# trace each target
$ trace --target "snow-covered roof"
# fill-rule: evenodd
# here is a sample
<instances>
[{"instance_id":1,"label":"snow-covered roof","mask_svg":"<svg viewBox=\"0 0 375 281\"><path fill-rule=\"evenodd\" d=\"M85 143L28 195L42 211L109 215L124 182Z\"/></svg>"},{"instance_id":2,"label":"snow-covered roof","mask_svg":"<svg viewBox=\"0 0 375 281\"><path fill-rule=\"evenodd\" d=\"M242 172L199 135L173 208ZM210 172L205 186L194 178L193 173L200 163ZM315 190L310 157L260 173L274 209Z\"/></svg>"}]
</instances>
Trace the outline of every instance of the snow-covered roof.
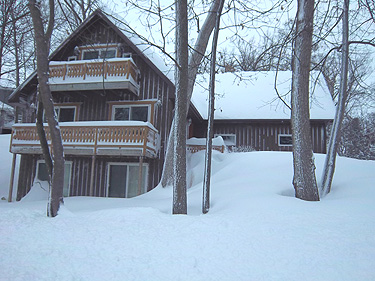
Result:
<instances>
[{"instance_id":1,"label":"snow-covered roof","mask_svg":"<svg viewBox=\"0 0 375 281\"><path fill-rule=\"evenodd\" d=\"M266 72L252 72L224 73L216 75L215 96L215 120L264 119L290 119L291 114L290 110L278 96L275 87L275 71L270 71ZM334 119L335 111L335 106L327 89L322 78L316 79L318 73L313 73L310 82L310 91L311 95L310 102L310 113L311 119L320 120L327 120ZM197 77L197 81L193 91L192 102L204 119L208 119L208 89L209 75L205 74ZM289 106L290 104L290 96L292 71L279 71L277 74L277 89L279 94Z\"/></svg>"},{"instance_id":2,"label":"snow-covered roof","mask_svg":"<svg viewBox=\"0 0 375 281\"><path fill-rule=\"evenodd\" d=\"M136 29L139 28L136 26L132 27L121 14L117 14L104 8L103 11L106 17L127 37L147 58L165 75L174 83L174 69L171 65L167 65L161 56L161 52L157 47L153 46L148 42L144 39L140 37L140 33L138 36ZM130 29L134 28L134 30Z\"/></svg>"}]
</instances>

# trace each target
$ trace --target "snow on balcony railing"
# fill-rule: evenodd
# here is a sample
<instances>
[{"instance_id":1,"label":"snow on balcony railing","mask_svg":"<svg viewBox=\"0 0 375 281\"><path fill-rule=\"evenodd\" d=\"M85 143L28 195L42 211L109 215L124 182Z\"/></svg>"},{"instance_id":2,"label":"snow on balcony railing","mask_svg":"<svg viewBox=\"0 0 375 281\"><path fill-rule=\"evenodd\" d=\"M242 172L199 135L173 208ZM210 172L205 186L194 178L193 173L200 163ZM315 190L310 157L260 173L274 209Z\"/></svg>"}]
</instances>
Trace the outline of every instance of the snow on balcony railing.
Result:
<instances>
[{"instance_id":1,"label":"snow on balcony railing","mask_svg":"<svg viewBox=\"0 0 375 281\"><path fill-rule=\"evenodd\" d=\"M149 122L135 121L97 121L93 122L66 122L60 123L61 135L64 148L73 149L73 155L75 150L83 149L89 149L90 154L97 154L106 155L109 151L122 150L137 150L140 156L145 156L150 155L154 158L157 154L159 149L159 135L157 130ZM11 152L16 153L37 147L40 147L39 139L35 124L15 124L12 131L11 146ZM50 144L50 136L49 127L45 124L45 130L48 143Z\"/></svg>"},{"instance_id":2,"label":"snow on balcony railing","mask_svg":"<svg viewBox=\"0 0 375 281\"><path fill-rule=\"evenodd\" d=\"M104 80L110 81L131 80L137 86L137 78L139 71L133 60L130 58L111 58L113 59L99 60L63 61L51 61L49 65L49 75L51 84L58 83L90 82L101 81L104 77Z\"/></svg>"},{"instance_id":3,"label":"snow on balcony railing","mask_svg":"<svg viewBox=\"0 0 375 281\"><path fill-rule=\"evenodd\" d=\"M186 141L187 151L194 153L206 149L206 138L191 138L187 140ZM220 136L219 136L212 139L212 149L218 151L222 153L224 153L225 148L225 144L222 137Z\"/></svg>"}]
</instances>

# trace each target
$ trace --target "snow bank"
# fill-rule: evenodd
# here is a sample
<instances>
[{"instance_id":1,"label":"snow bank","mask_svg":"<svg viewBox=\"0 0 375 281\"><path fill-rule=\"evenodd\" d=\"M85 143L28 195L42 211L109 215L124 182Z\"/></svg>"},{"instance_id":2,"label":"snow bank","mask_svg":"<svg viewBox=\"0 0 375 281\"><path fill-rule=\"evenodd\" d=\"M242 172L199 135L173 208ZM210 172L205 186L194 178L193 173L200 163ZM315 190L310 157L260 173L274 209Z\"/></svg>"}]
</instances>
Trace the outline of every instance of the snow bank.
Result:
<instances>
[{"instance_id":1,"label":"snow bank","mask_svg":"<svg viewBox=\"0 0 375 281\"><path fill-rule=\"evenodd\" d=\"M46 201L24 200L18 203L0 203L0 248L3 253L0 264L0 280L244 280L354 280L369 281L375 279L375 186L374 161L362 161L339 157L332 192L320 202L304 202L293 197L292 178L292 153L284 152L218 153L214 150L211 187L211 209L207 215L201 215L201 207L204 152L199 152L191 155L189 161L189 171L192 176L191 187L188 192L188 216L171 216L172 189L158 187L150 192L131 199L75 197L66 198L59 216L53 219L46 217ZM317 175L321 174L324 159L324 155L316 155ZM1 183L7 174L1 173ZM8 187L0 186L2 191Z\"/></svg>"}]
</instances>

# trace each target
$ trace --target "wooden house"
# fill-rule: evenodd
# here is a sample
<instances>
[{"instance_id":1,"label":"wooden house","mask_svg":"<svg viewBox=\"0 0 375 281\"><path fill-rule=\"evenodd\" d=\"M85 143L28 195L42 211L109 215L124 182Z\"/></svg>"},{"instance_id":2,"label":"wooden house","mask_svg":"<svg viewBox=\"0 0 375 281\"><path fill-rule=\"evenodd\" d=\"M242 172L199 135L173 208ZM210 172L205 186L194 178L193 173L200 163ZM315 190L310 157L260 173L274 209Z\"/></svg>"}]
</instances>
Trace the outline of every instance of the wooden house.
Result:
<instances>
[{"instance_id":1,"label":"wooden house","mask_svg":"<svg viewBox=\"0 0 375 281\"><path fill-rule=\"evenodd\" d=\"M216 75L214 132L214 136L222 136L229 149L233 151L292 151L292 136L290 118L291 114L289 106L292 71L281 71L277 73L273 71L265 72L243 72L235 73L229 72ZM313 149L314 153L326 153L327 135L335 114L335 107L327 88L318 73L312 73L310 89L311 94L310 101L310 121ZM210 75L202 75L198 80L193 92L192 103L202 116L200 120L193 123L190 129L191 135L198 137L205 137L207 125L208 81Z\"/></svg>"},{"instance_id":2,"label":"wooden house","mask_svg":"<svg viewBox=\"0 0 375 281\"><path fill-rule=\"evenodd\" d=\"M168 75L166 67L155 55L151 49L144 49L137 42L138 38L124 30L110 17L97 10L82 23L50 56L49 84L52 92L56 113L60 126L65 156L64 196L133 197L148 191L155 187L160 181L168 137L173 116L175 87ZM275 96L275 92L265 77L273 77L264 73L240 74L227 73L218 75L216 110L214 130L216 136L222 136L228 147L234 151L251 149L260 150L291 150L290 111ZM12 93L8 101L22 110L22 123L13 125L10 150L15 155L21 155L19 178L17 185L17 201L26 195L35 181L46 181L48 177L35 125L35 104L37 104L37 79L35 71L27 80ZM207 124L207 91L197 83L188 115L189 137L205 138ZM325 110L313 110L311 121L314 151L324 153L326 145L327 126L332 119L332 106ZM284 96L285 89L290 89L290 81L285 80L283 85L288 87L279 92ZM204 145L195 145L190 151L202 149ZM315 91L314 97L320 102L320 91ZM50 138L47 124L45 125L47 139ZM327 105L317 102L317 109ZM222 147L216 147L217 150L222 151ZM257 84L256 89L250 87Z\"/></svg>"},{"instance_id":3,"label":"wooden house","mask_svg":"<svg viewBox=\"0 0 375 281\"><path fill-rule=\"evenodd\" d=\"M132 197L144 193L157 185L160 179L167 137L169 132L174 104L175 86L163 71L162 67L152 53L147 54L127 32L114 25L114 21L98 9L80 25L50 56L50 76L49 81L58 120L60 125L65 156L65 171L64 196ZM48 179L35 124L35 108L37 92L37 78L35 72L25 82L12 93L9 101L23 109L22 123L13 125L10 151L21 156L17 197L18 201L27 193L35 180L43 181ZM45 131L49 139L48 125Z\"/></svg>"}]
</instances>

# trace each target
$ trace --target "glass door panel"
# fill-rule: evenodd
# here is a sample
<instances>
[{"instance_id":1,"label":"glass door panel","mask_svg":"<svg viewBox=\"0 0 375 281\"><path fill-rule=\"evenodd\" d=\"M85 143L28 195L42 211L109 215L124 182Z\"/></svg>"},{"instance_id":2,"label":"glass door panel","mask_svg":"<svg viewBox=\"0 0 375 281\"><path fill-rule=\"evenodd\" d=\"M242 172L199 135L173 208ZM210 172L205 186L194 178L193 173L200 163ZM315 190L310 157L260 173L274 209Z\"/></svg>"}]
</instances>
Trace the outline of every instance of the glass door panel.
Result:
<instances>
[{"instance_id":1,"label":"glass door panel","mask_svg":"<svg viewBox=\"0 0 375 281\"><path fill-rule=\"evenodd\" d=\"M125 165L110 165L109 179L108 196L109 197L115 197L124 198L125 196L126 189L127 171L127 166Z\"/></svg>"}]
</instances>

